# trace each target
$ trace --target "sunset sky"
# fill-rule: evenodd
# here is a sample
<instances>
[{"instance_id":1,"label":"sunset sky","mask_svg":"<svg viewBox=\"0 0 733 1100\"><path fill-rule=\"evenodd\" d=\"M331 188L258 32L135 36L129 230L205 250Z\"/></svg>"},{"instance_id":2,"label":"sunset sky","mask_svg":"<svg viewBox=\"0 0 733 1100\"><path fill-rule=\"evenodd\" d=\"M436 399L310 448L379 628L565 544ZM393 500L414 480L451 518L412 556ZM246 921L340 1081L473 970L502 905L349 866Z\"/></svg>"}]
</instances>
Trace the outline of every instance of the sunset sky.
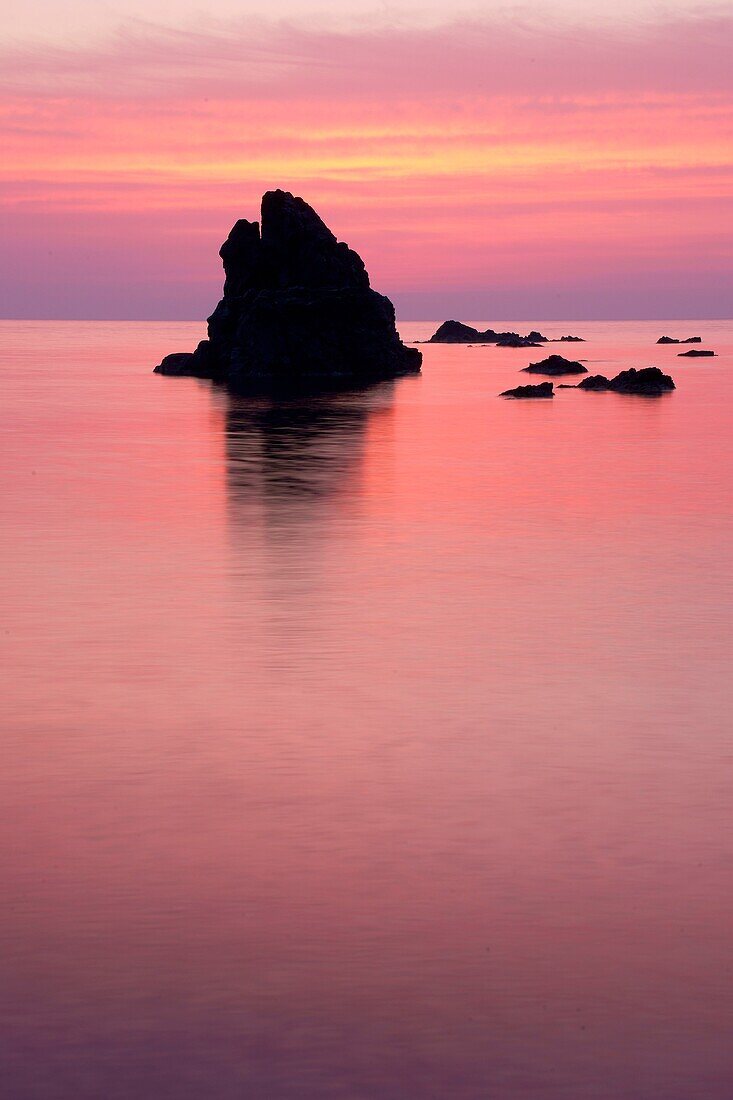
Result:
<instances>
[{"instance_id":1,"label":"sunset sky","mask_svg":"<svg viewBox=\"0 0 733 1100\"><path fill-rule=\"evenodd\" d=\"M729 317L733 314L733 10L729 4L563 1L520 4L347 0L214 0L205 7L193 0L126 0L105 4L68 0L28 0L0 17L0 93L2 224L0 315L7 317L200 319L214 306L222 284L218 248L236 217L256 217L261 192L277 185L304 195L337 234L362 254L376 287L392 297L402 319Z\"/></svg>"}]
</instances>

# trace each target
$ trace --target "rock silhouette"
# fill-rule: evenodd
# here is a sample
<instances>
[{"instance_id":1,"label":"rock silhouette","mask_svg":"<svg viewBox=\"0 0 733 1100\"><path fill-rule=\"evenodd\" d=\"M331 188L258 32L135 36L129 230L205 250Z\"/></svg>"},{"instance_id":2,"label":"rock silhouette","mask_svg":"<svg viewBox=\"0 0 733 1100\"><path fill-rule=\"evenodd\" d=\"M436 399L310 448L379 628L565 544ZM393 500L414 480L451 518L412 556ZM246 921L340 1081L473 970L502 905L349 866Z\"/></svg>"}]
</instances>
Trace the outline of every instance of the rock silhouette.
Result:
<instances>
[{"instance_id":1,"label":"rock silhouette","mask_svg":"<svg viewBox=\"0 0 733 1100\"><path fill-rule=\"evenodd\" d=\"M599 392L604 391L645 396L658 396L665 392L675 389L675 384L671 377L655 367L650 367L639 369L631 368L620 373L611 380L599 374L584 379L574 387L568 387Z\"/></svg>"},{"instance_id":2,"label":"rock silhouette","mask_svg":"<svg viewBox=\"0 0 733 1100\"><path fill-rule=\"evenodd\" d=\"M600 375L590 375L575 385L566 385L561 388L578 388L586 390L607 391L610 387L610 380L604 376Z\"/></svg>"},{"instance_id":3,"label":"rock silhouette","mask_svg":"<svg viewBox=\"0 0 733 1100\"><path fill-rule=\"evenodd\" d=\"M480 330L454 320L449 320L441 324L428 342L435 343L471 343L496 344L500 346L509 347L539 346L548 341L547 337L534 330L524 337L514 332L498 332L492 329Z\"/></svg>"},{"instance_id":4,"label":"rock silhouette","mask_svg":"<svg viewBox=\"0 0 733 1100\"><path fill-rule=\"evenodd\" d=\"M443 323L433 335L428 342L455 343L462 343L483 342L486 334L472 327L457 321L450 320ZM492 336L496 335L490 330Z\"/></svg>"},{"instance_id":5,"label":"rock silhouette","mask_svg":"<svg viewBox=\"0 0 733 1100\"><path fill-rule=\"evenodd\" d=\"M713 357L716 353L711 350L706 350L694 349L682 353L678 353L678 357Z\"/></svg>"},{"instance_id":6,"label":"rock silhouette","mask_svg":"<svg viewBox=\"0 0 733 1100\"><path fill-rule=\"evenodd\" d=\"M537 398L550 398L554 397L553 386L553 382L544 382L544 383L524 385L510 389L499 394L499 396L518 399Z\"/></svg>"},{"instance_id":7,"label":"rock silhouette","mask_svg":"<svg viewBox=\"0 0 733 1100\"><path fill-rule=\"evenodd\" d=\"M587 368L579 362L567 360L562 356L554 354L543 360L536 363L531 363L528 367L523 368L524 372L542 374L552 376L570 375L575 374L587 373Z\"/></svg>"},{"instance_id":8,"label":"rock silhouette","mask_svg":"<svg viewBox=\"0 0 733 1100\"><path fill-rule=\"evenodd\" d=\"M702 342L702 338L698 336L688 338L683 340L666 336L663 336L657 340L657 344L667 345L674 344L683 344L700 343Z\"/></svg>"},{"instance_id":9,"label":"rock silhouette","mask_svg":"<svg viewBox=\"0 0 733 1100\"><path fill-rule=\"evenodd\" d=\"M502 347L532 347L554 342L584 342L583 338L572 335L565 335L558 338L550 338L535 329L524 336L514 332L499 332L489 328L482 331L453 319L442 323L428 342L433 343L460 343L481 345L492 344Z\"/></svg>"},{"instance_id":10,"label":"rock silhouette","mask_svg":"<svg viewBox=\"0 0 733 1100\"><path fill-rule=\"evenodd\" d=\"M418 349L405 347L397 335L393 303L370 287L368 274L359 255L337 239L308 204L286 191L274 190L263 195L260 223L238 220L220 250L225 273L223 297L208 320L208 340L202 341L194 352L169 354L155 369L158 373L209 378L230 384L234 388L261 390L355 386L419 372L422 356Z\"/></svg>"}]
</instances>

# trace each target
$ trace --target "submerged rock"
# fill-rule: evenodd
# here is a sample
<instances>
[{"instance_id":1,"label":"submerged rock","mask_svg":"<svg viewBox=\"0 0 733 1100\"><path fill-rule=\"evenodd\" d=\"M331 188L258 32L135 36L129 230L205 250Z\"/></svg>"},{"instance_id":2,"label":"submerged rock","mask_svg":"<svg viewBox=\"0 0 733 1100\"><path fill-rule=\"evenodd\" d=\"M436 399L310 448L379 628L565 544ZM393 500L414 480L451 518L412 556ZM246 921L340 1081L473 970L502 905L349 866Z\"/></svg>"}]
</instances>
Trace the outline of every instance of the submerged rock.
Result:
<instances>
[{"instance_id":1,"label":"submerged rock","mask_svg":"<svg viewBox=\"0 0 733 1100\"><path fill-rule=\"evenodd\" d=\"M587 373L587 368L579 362L567 360L562 356L554 354L543 360L536 363L531 363L528 367L523 368L524 372L542 374L552 376L570 375L575 374Z\"/></svg>"},{"instance_id":2,"label":"submerged rock","mask_svg":"<svg viewBox=\"0 0 733 1100\"><path fill-rule=\"evenodd\" d=\"M702 338L698 336L687 338L683 340L666 336L663 336L657 340L657 344L667 345L674 344L683 344L700 343L702 342Z\"/></svg>"},{"instance_id":3,"label":"submerged rock","mask_svg":"<svg viewBox=\"0 0 733 1100\"><path fill-rule=\"evenodd\" d=\"M238 220L220 251L225 273L223 297L208 320L208 336L188 358L182 353L167 357L154 369L161 374L187 374L224 381L238 388L261 390L358 385L419 372L422 356L418 349L406 347L397 335L393 303L370 288L368 275L359 255L337 239L308 204L287 192L276 190L263 195L261 223Z\"/></svg>"},{"instance_id":4,"label":"submerged rock","mask_svg":"<svg viewBox=\"0 0 733 1100\"><path fill-rule=\"evenodd\" d=\"M678 357L713 357L716 353L710 350L704 350L694 349L683 353L678 353Z\"/></svg>"},{"instance_id":5,"label":"submerged rock","mask_svg":"<svg viewBox=\"0 0 733 1100\"><path fill-rule=\"evenodd\" d=\"M499 396L513 398L554 398L553 383L549 382L544 383L519 386L500 393Z\"/></svg>"},{"instance_id":6,"label":"submerged rock","mask_svg":"<svg viewBox=\"0 0 733 1100\"><path fill-rule=\"evenodd\" d=\"M513 337L504 337L497 342L496 347L516 348L537 347L542 347L542 344L527 337L511 336Z\"/></svg>"},{"instance_id":7,"label":"submerged rock","mask_svg":"<svg viewBox=\"0 0 733 1100\"><path fill-rule=\"evenodd\" d=\"M575 388L592 391L610 391L623 394L649 396L658 396L665 392L675 389L675 385L671 377L655 367L650 367L639 369L631 368L620 373L610 380L601 375L590 376L582 380Z\"/></svg>"}]
</instances>

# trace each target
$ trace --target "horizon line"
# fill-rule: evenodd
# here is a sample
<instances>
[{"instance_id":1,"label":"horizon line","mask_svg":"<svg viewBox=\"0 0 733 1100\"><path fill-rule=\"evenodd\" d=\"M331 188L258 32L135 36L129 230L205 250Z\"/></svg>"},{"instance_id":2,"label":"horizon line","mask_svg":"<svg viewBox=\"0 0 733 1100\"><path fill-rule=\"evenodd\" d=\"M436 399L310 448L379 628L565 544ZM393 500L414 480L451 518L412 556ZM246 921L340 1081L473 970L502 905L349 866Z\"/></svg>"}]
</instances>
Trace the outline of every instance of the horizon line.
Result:
<instances>
[{"instance_id":1,"label":"horizon line","mask_svg":"<svg viewBox=\"0 0 733 1100\"><path fill-rule=\"evenodd\" d=\"M704 323L733 321L733 316L698 317L690 315L671 316L623 317L603 317L581 318L569 316L541 317L529 314L522 316L511 317L498 315L483 317L475 317L463 315L467 320L517 323L530 321L551 324L571 322L582 324L605 323L649 322L657 323L686 321ZM0 323L38 322L43 323L83 323L178 324L206 324L207 318L157 317L32 317L0 316ZM441 321L439 316L423 317L398 317L396 323L423 323ZM449 319L460 319L456 317L448 318L444 317L443 321Z\"/></svg>"}]
</instances>

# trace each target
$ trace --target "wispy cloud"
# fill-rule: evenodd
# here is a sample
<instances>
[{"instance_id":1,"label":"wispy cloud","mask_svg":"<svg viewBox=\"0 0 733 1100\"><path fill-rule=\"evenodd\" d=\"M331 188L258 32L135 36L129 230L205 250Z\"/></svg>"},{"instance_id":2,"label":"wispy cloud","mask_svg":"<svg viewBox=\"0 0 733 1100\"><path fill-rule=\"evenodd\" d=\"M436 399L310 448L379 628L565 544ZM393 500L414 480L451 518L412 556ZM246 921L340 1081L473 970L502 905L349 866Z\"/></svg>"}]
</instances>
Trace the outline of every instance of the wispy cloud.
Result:
<instances>
[{"instance_id":1,"label":"wispy cloud","mask_svg":"<svg viewBox=\"0 0 733 1100\"><path fill-rule=\"evenodd\" d=\"M398 293L439 293L447 281L492 292L504 279L534 287L577 275L578 294L609 276L629 279L629 293L664 296L664 271L680 286L686 271L698 286L729 287L733 232L730 213L733 190L733 14L708 8L696 16L600 28L537 20L462 20L446 26L344 29L279 22L218 25L205 32L132 22L96 48L18 47L0 53L0 126L5 152L0 191L7 224L4 290L13 298L12 274L25 266L30 286L40 257L54 245L67 282L73 245L67 230L95 239L95 257L112 268L123 251L119 295L134 300L136 283L176 281L179 298L182 256L196 286L233 218L254 209L260 191L277 183L304 192L366 257L380 284ZM55 261L45 258L44 279L53 275Z\"/></svg>"},{"instance_id":2,"label":"wispy cloud","mask_svg":"<svg viewBox=\"0 0 733 1100\"><path fill-rule=\"evenodd\" d=\"M17 46L0 52L2 83L9 90L43 93L93 91L99 95L139 94L232 95L322 95L341 93L353 99L375 95L414 95L428 90L431 95L594 95L617 92L730 91L733 87L733 66L729 63L733 41L733 12L703 9L701 13L664 22L645 22L608 28L534 19L464 20L437 27L389 26L347 31L284 21L270 23L261 19L229 24L207 31L163 27L137 20L123 25L105 44L79 49L47 45Z\"/></svg>"}]
</instances>

